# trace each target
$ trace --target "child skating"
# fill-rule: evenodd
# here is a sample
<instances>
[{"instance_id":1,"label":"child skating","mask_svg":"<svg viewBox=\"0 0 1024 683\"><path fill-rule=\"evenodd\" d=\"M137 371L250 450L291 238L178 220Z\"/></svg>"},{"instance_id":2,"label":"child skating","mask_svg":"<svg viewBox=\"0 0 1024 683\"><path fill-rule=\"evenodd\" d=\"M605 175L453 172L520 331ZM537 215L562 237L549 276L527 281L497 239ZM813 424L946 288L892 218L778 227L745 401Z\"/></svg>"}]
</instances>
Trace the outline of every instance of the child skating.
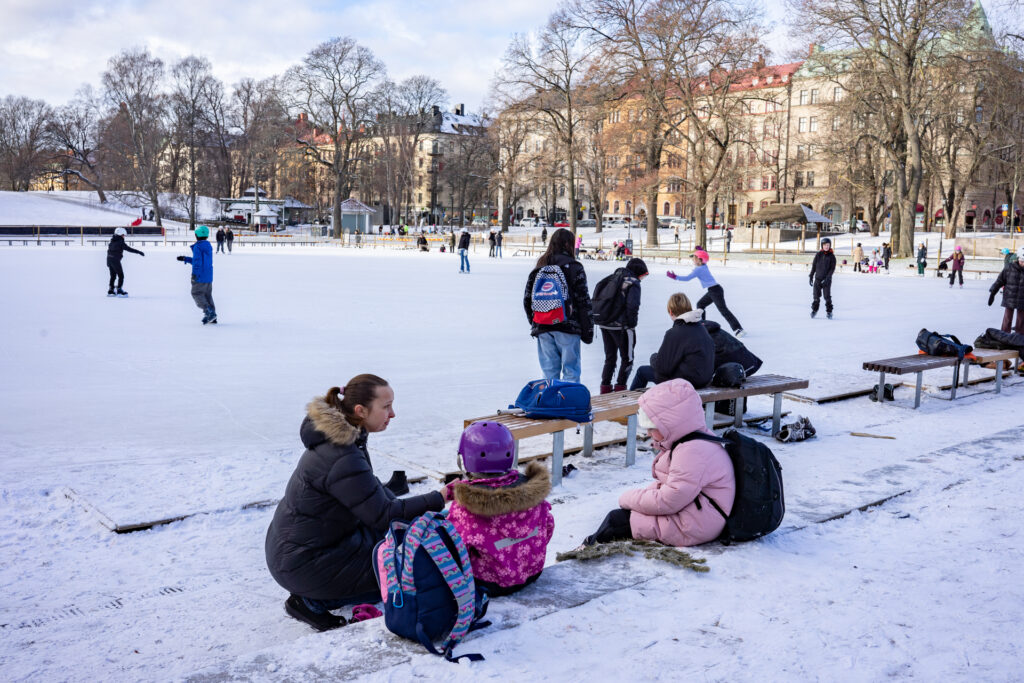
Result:
<instances>
[{"instance_id":1,"label":"child skating","mask_svg":"<svg viewBox=\"0 0 1024 683\"><path fill-rule=\"evenodd\" d=\"M124 250L144 257L144 252L128 246L125 241L126 229L120 227L115 229L114 233L108 245L107 258L107 265L110 276L107 297L118 296L127 297L128 293L123 289L124 273L121 263ZM115 290L115 277L117 281Z\"/></svg>"},{"instance_id":2,"label":"child skating","mask_svg":"<svg viewBox=\"0 0 1024 683\"><path fill-rule=\"evenodd\" d=\"M694 266L693 270L687 275L677 275L672 271L667 271L667 276L678 281L687 281L696 277L700 283L707 291L697 302L696 308L706 312L708 306L713 302L732 328L735 336L740 337L744 336L745 332L738 320L726 305L723 288L715 280L707 266L710 257L706 251L698 247L691 256Z\"/></svg>"},{"instance_id":3,"label":"child skating","mask_svg":"<svg viewBox=\"0 0 1024 683\"><path fill-rule=\"evenodd\" d=\"M213 258L213 251L208 241L209 233L209 227L202 225L195 229L196 242L191 247L193 257L178 256L177 260L192 265L191 284L191 292L196 305L203 310L205 316L201 319L202 324L217 323L217 314L212 296Z\"/></svg>"},{"instance_id":4,"label":"child skating","mask_svg":"<svg viewBox=\"0 0 1024 683\"><path fill-rule=\"evenodd\" d=\"M514 440L509 429L500 423L481 421L470 425L463 431L458 450L458 462L466 476L445 486L445 498L452 501L447 518L458 531L467 546L476 584L486 589L490 596L512 594L537 579L543 569L547 545L553 535L554 523L550 502L545 501L551 487L549 470L539 462L530 462L524 474L519 474Z\"/></svg>"}]
</instances>

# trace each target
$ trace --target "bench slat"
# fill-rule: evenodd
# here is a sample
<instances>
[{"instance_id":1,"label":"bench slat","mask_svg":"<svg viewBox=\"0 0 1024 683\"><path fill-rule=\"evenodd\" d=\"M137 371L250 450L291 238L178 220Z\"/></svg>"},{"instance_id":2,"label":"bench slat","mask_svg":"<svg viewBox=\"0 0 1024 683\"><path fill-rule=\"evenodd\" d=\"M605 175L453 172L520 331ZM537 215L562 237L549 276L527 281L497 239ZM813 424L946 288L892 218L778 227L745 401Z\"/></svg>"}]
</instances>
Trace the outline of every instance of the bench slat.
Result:
<instances>
[{"instance_id":1,"label":"bench slat","mask_svg":"<svg viewBox=\"0 0 1024 683\"><path fill-rule=\"evenodd\" d=\"M918 354L873 361L865 362L862 368L866 370L898 375L921 372L925 370L954 366L957 362L957 357L933 356L922 354Z\"/></svg>"}]
</instances>

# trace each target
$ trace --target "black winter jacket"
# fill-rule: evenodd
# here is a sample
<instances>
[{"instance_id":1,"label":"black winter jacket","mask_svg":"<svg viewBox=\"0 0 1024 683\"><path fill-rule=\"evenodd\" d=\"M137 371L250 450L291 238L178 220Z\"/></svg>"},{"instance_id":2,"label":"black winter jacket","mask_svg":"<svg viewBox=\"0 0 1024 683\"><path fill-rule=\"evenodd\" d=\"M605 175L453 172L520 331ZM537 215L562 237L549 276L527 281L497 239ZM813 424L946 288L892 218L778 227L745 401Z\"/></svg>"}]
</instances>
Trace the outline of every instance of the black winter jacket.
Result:
<instances>
[{"instance_id":1,"label":"black winter jacket","mask_svg":"<svg viewBox=\"0 0 1024 683\"><path fill-rule=\"evenodd\" d=\"M715 350L714 343L706 328L701 322L699 311L691 311L675 321L672 327L666 332L658 352L651 355L651 365L655 374L655 381L659 383L676 378L686 379L697 389L705 387L712 381L715 365Z\"/></svg>"},{"instance_id":2,"label":"black winter jacket","mask_svg":"<svg viewBox=\"0 0 1024 683\"><path fill-rule=\"evenodd\" d=\"M632 329L636 327L638 322L638 314L641 301L641 291L640 280L624 267L616 270L614 275L620 279L620 286L622 294L625 298L625 307L616 320L608 324L599 326L608 329Z\"/></svg>"},{"instance_id":3,"label":"black winter jacket","mask_svg":"<svg viewBox=\"0 0 1024 683\"><path fill-rule=\"evenodd\" d=\"M370 558L375 544L383 539L392 520L409 520L429 510L442 510L445 504L439 491L400 499L381 484L374 474L366 447L366 433L348 423L341 412L319 397L306 406L308 414L300 428L300 435L306 449L290 479L267 532L265 547L267 565L274 579L289 592L308 598L334 600L367 593L377 589Z\"/></svg>"},{"instance_id":4,"label":"black winter jacket","mask_svg":"<svg viewBox=\"0 0 1024 683\"><path fill-rule=\"evenodd\" d=\"M124 237L120 235L114 235L108 244L107 261L121 261L123 256L123 252L126 251L137 254L144 253L131 247L126 243Z\"/></svg>"},{"instance_id":5,"label":"black winter jacket","mask_svg":"<svg viewBox=\"0 0 1024 683\"><path fill-rule=\"evenodd\" d=\"M554 325L541 325L532 321L533 310L531 305L533 284L539 269L535 268L528 277L523 300L527 318L531 325L531 335L535 337L544 332L559 331L580 336L583 343L590 344L593 340L593 327L591 301L584 268L580 262L565 254L554 254L549 265L561 266L569 289L570 307L566 312L568 320Z\"/></svg>"},{"instance_id":6,"label":"black winter jacket","mask_svg":"<svg viewBox=\"0 0 1024 683\"><path fill-rule=\"evenodd\" d=\"M820 250L815 256L812 262L810 277L811 284L817 279L826 285L830 284L836 265L836 258L831 249L827 252Z\"/></svg>"},{"instance_id":7,"label":"black winter jacket","mask_svg":"<svg viewBox=\"0 0 1024 683\"><path fill-rule=\"evenodd\" d=\"M1016 261L1003 268L990 290L993 293L998 293L999 289L1003 288L1002 307L1013 309L1024 309L1024 268Z\"/></svg>"},{"instance_id":8,"label":"black winter jacket","mask_svg":"<svg viewBox=\"0 0 1024 683\"><path fill-rule=\"evenodd\" d=\"M763 363L761 359L748 350L745 345L728 332L722 329L719 323L706 320L702 323L711 337L714 344L715 358L714 365L715 369L726 363L734 362L740 364L748 377L756 373Z\"/></svg>"},{"instance_id":9,"label":"black winter jacket","mask_svg":"<svg viewBox=\"0 0 1024 683\"><path fill-rule=\"evenodd\" d=\"M468 249L470 246L470 236L468 232L462 232L459 237L458 244L458 249Z\"/></svg>"}]
</instances>

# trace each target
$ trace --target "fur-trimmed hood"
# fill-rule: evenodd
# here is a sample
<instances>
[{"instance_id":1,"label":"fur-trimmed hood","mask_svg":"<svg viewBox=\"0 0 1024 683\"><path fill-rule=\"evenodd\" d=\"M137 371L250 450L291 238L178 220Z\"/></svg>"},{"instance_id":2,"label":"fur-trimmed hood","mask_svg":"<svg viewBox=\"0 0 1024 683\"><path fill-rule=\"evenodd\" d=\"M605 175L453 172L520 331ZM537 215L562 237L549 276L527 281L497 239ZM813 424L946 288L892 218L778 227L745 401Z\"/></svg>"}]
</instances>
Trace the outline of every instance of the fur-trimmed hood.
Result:
<instances>
[{"instance_id":1,"label":"fur-trimmed hood","mask_svg":"<svg viewBox=\"0 0 1024 683\"><path fill-rule=\"evenodd\" d=\"M345 418L342 412L328 404L324 397L316 397L306 407L307 415L300 428L300 436L306 448L313 448L325 440L338 445L345 446L355 443L359 437L362 430L350 424Z\"/></svg>"},{"instance_id":2,"label":"fur-trimmed hood","mask_svg":"<svg viewBox=\"0 0 1024 683\"><path fill-rule=\"evenodd\" d=\"M468 480L457 481L451 485L453 499L471 513L488 517L493 517L505 513L528 510L542 503L551 491L551 479L547 467L535 461L527 465L525 475L520 477L518 482L509 486L491 487L481 483L473 483Z\"/></svg>"}]
</instances>

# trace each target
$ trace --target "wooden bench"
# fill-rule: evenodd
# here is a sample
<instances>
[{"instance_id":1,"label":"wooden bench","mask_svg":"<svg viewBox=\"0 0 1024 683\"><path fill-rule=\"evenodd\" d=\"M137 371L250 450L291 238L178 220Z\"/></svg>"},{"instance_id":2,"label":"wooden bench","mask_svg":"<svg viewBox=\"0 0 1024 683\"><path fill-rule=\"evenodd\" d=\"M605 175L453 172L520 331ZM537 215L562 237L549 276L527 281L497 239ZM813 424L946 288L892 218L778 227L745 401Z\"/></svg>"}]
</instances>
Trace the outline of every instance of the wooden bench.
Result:
<instances>
[{"instance_id":1,"label":"wooden bench","mask_svg":"<svg viewBox=\"0 0 1024 683\"><path fill-rule=\"evenodd\" d=\"M879 372L879 382L877 388L877 398L880 403L883 399L886 373L900 375L915 373L916 377L914 408L919 408L922 389L922 373L927 370L949 367L954 367L954 375L949 400L955 400L960 373L961 361L953 356L936 356L920 354L910 355L875 361L871 361L863 363L863 370ZM1015 351L984 349L975 349L975 358L964 359L965 366L965 387L968 370L971 364L997 363L995 379L996 383L996 393L1000 393L1002 385L1002 360L1013 360L1016 367L1020 355Z\"/></svg>"},{"instance_id":2,"label":"wooden bench","mask_svg":"<svg viewBox=\"0 0 1024 683\"><path fill-rule=\"evenodd\" d=\"M741 387L735 388L708 387L697 391L705 407L706 424L709 430L714 429L714 402L720 400L739 399L755 395L773 395L772 435L780 430L782 393L787 391L809 387L809 381L777 375L763 375L750 378ZM596 422L625 420L627 428L626 447L626 466L634 465L636 452L638 400L642 391L622 391L591 397L593 421L583 424L584 434L583 455L590 456L593 452L593 426ZM557 486L561 482L564 453L564 430L577 428L577 423L570 420L530 418L517 414L499 413L494 415L464 420L464 428L474 422L485 420L504 424L511 431L516 443L517 453L519 440L528 437L552 434L552 484ZM742 402L738 401L734 425L740 427L743 421Z\"/></svg>"}]
</instances>

